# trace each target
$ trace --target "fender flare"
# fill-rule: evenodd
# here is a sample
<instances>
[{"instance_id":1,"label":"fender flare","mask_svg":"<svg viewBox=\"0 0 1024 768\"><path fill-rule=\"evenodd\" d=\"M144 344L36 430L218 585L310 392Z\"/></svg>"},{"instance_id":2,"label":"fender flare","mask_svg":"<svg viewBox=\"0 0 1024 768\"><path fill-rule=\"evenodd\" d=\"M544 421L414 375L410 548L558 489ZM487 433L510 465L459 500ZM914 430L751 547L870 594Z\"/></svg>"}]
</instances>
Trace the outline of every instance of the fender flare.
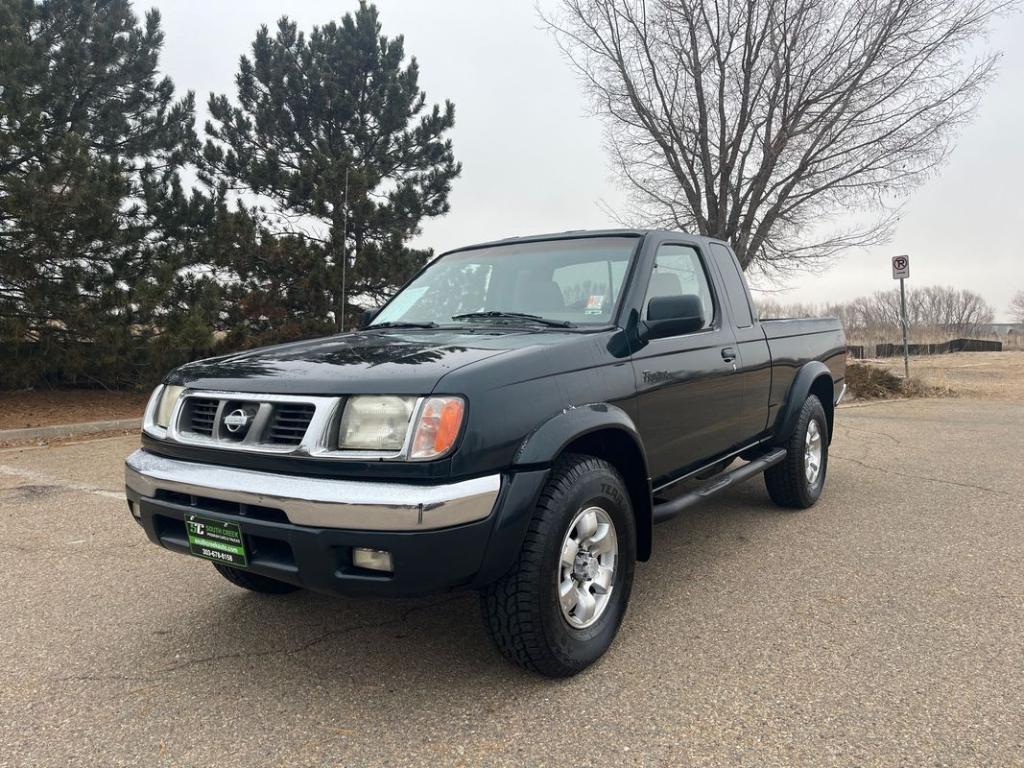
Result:
<instances>
[{"instance_id":1,"label":"fender flare","mask_svg":"<svg viewBox=\"0 0 1024 768\"><path fill-rule=\"evenodd\" d=\"M822 361L814 360L803 365L791 384L784 404L776 420L775 439L777 443L784 443L792 434L805 401L818 381L825 379L830 393L826 401L822 403L829 421L829 441L831 441L834 403L834 384L830 370Z\"/></svg>"},{"instance_id":2,"label":"fender flare","mask_svg":"<svg viewBox=\"0 0 1024 768\"><path fill-rule=\"evenodd\" d=\"M513 466L548 464L556 459L569 444L579 438L602 429L612 428L626 432L636 445L644 459L645 470L647 465L646 456L639 433L633 421L626 412L616 406L605 403L595 403L568 408L540 425L523 440L513 457Z\"/></svg>"},{"instance_id":3,"label":"fender flare","mask_svg":"<svg viewBox=\"0 0 1024 768\"><path fill-rule=\"evenodd\" d=\"M632 500L637 529L637 559L646 560L650 557L653 541L653 505L649 469L643 442L632 418L622 408L606 403L594 403L568 408L542 424L523 440L513 457L513 468L529 469L549 465L573 443L599 432L613 430L630 443L635 452L630 458L634 463L634 468L625 479ZM602 456L615 464L619 454Z\"/></svg>"}]
</instances>

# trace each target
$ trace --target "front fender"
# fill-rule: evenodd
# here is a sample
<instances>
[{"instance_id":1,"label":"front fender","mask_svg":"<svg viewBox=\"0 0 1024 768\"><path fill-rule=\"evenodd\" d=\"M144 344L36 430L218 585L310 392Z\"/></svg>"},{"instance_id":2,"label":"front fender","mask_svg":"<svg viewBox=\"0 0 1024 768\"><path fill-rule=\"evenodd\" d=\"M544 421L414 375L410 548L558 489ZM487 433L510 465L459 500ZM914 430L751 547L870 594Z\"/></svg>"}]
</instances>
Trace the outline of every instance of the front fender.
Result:
<instances>
[{"instance_id":1,"label":"front fender","mask_svg":"<svg viewBox=\"0 0 1024 768\"><path fill-rule=\"evenodd\" d=\"M518 467L549 464L557 458L569 444L584 436L604 429L613 428L627 433L644 457L644 466L646 470L646 459L639 433L633 421L626 412L616 406L605 403L596 403L568 408L542 424L523 440L513 457L513 465Z\"/></svg>"},{"instance_id":2,"label":"front fender","mask_svg":"<svg viewBox=\"0 0 1024 768\"><path fill-rule=\"evenodd\" d=\"M649 472L643 443L634 422L624 410L606 403L595 403L567 409L545 422L523 440L513 458L513 469L531 469L548 466L568 450L596 456L605 460L617 468L622 476L630 495L636 522L638 559L647 560L650 556L653 544L653 509Z\"/></svg>"}]
</instances>

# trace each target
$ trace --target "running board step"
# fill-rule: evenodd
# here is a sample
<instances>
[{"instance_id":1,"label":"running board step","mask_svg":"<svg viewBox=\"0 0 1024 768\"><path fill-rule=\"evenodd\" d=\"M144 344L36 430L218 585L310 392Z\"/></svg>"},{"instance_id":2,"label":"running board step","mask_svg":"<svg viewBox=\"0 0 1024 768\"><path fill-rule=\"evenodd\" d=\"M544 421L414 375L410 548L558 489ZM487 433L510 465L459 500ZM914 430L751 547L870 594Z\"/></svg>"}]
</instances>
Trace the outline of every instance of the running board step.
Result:
<instances>
[{"instance_id":1,"label":"running board step","mask_svg":"<svg viewBox=\"0 0 1024 768\"><path fill-rule=\"evenodd\" d=\"M715 478L691 491L673 500L655 505L653 511L653 520L655 524L662 523L673 518L686 509L733 485L748 479L782 462L786 457L786 449L777 448L733 470Z\"/></svg>"}]
</instances>

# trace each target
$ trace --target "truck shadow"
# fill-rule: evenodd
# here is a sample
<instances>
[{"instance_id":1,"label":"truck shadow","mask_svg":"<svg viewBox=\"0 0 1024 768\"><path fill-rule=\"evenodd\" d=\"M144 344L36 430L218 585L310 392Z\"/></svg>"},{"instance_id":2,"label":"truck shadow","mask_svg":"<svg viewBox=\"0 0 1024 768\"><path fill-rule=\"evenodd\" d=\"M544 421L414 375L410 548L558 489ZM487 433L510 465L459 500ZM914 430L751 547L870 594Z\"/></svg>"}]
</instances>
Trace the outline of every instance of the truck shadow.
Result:
<instances>
[{"instance_id":1,"label":"truck shadow","mask_svg":"<svg viewBox=\"0 0 1024 768\"><path fill-rule=\"evenodd\" d=\"M283 697L306 696L311 685L343 700L359 700L372 710L394 693L402 693L408 705L436 706L438 701L472 697L481 685L502 685L526 692L553 684L506 663L492 646L483 625L475 593L463 592L410 600L348 599L301 592L275 598L237 591L211 572L211 596L193 601L193 612L163 640L174 647L179 658L158 671L165 674L186 669L200 675L228 664L243 687L250 685ZM785 515L771 505L762 489L751 484L720 495L716 500L657 528L655 557L638 567L630 610L616 644L603 661L565 686L602 674L600 670L635 664L635 653L618 654L625 647L674 642L670 630L660 630L652 617L669 613L683 615L711 608L700 603L718 590L715 581L729 571L721 565L735 547L758 538L760 528ZM681 588L697 579L704 581L702 591Z\"/></svg>"}]
</instances>

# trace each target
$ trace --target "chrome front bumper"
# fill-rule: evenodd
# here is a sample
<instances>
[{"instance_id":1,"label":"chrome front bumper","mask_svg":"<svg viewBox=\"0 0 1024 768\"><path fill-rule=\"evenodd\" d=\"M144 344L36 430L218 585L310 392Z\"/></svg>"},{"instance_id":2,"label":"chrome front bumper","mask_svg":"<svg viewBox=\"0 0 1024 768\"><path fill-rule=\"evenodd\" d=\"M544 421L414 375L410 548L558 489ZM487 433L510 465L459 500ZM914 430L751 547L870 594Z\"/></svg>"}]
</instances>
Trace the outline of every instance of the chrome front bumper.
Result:
<instances>
[{"instance_id":1,"label":"chrome front bumper","mask_svg":"<svg viewBox=\"0 0 1024 768\"><path fill-rule=\"evenodd\" d=\"M126 459L126 486L140 496L152 498L161 490L232 502L281 509L292 524L326 528L383 531L423 531L449 527L484 519L492 513L501 485L501 475L491 475L451 484L427 486L384 482L359 481L282 475L185 461L159 456L140 449Z\"/></svg>"}]
</instances>

